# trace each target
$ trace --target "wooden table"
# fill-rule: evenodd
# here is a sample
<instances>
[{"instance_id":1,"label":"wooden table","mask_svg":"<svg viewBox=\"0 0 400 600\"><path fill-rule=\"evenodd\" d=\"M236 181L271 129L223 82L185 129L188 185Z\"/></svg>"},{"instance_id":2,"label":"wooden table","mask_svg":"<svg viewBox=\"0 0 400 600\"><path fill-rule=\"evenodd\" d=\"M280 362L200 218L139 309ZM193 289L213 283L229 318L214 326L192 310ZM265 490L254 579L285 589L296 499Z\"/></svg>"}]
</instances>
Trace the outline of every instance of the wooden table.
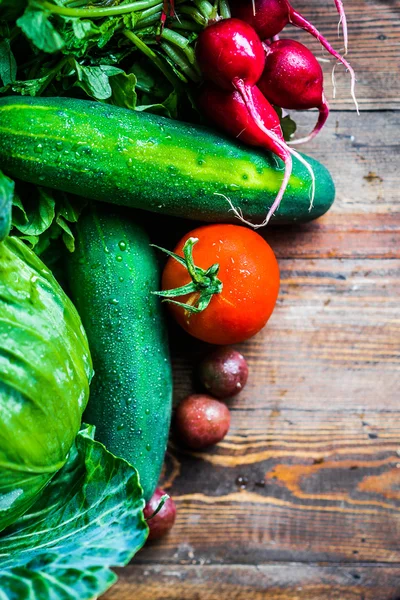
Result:
<instances>
[{"instance_id":1,"label":"wooden table","mask_svg":"<svg viewBox=\"0 0 400 600\"><path fill-rule=\"evenodd\" d=\"M400 219L399 210L400 176L399 136L400 132L400 0L346 0L350 39L349 58L358 75L357 93L362 115L357 117L349 93L349 77L337 67L337 94L327 128L306 150L329 167L337 184L337 200L329 214L308 225L265 232L280 261L282 285L277 307L265 330L240 348L249 361L251 373L247 388L231 402L232 426L227 439L217 447L200 455L181 452L172 445L167 457L164 483L178 505L178 520L172 532L163 542L148 544L129 567L120 571L120 581L104 598L108 600L396 600L400 599ZM176 402L192 390L191 371L201 348L173 329ZM294 3L340 48L336 35L337 21L333 0L299 0ZM292 29L290 35L307 43L320 57L325 55L309 37ZM301 115L301 133L312 126L316 114ZM325 64L328 98L332 97L330 85L330 64Z\"/></svg>"}]
</instances>

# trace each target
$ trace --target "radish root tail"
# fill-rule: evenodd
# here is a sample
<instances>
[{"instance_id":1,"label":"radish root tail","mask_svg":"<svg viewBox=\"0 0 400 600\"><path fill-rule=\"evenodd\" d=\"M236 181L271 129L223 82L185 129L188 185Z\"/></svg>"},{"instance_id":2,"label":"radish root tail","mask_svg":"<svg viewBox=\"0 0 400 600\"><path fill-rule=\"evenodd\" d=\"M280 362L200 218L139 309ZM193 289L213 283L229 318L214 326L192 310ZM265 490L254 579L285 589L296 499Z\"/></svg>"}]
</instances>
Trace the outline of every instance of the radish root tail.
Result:
<instances>
[{"instance_id":1,"label":"radish root tail","mask_svg":"<svg viewBox=\"0 0 400 600\"><path fill-rule=\"evenodd\" d=\"M319 115L318 120L312 132L307 136L288 142L289 145L292 146L301 144L306 143L313 139L321 130L325 124L328 118L329 114L329 107L328 103L324 94L323 93L322 99L322 103L319 109Z\"/></svg>"},{"instance_id":2,"label":"radish root tail","mask_svg":"<svg viewBox=\"0 0 400 600\"><path fill-rule=\"evenodd\" d=\"M291 155L295 156L306 168L310 174L311 179L310 202L309 210L312 210L315 194L315 176L312 168L304 158L298 153L287 145L284 140L272 131L266 128L256 109L249 89L242 80L236 79L233 83L241 95L252 118L261 131L271 140L273 148L269 148L283 161L285 166L283 179L278 193L263 222L259 224L254 224L245 220L241 211L235 208L229 199L231 208L237 217L243 222L255 229L266 226L274 213L279 207L292 173L292 159Z\"/></svg>"},{"instance_id":3,"label":"radish root tail","mask_svg":"<svg viewBox=\"0 0 400 600\"><path fill-rule=\"evenodd\" d=\"M349 72L351 77L351 95L357 111L359 115L359 108L355 92L355 84L356 82L355 73L348 61L335 50L316 28L299 13L293 9L291 9L289 15L290 23L295 26L305 30L318 40L321 44L332 56L336 58L338 62L342 63Z\"/></svg>"},{"instance_id":4,"label":"radish root tail","mask_svg":"<svg viewBox=\"0 0 400 600\"><path fill-rule=\"evenodd\" d=\"M342 0L335 0L335 4L339 15L338 32L341 25L343 35L344 45L345 50L344 55L346 56L348 52L348 33L347 20Z\"/></svg>"}]
</instances>

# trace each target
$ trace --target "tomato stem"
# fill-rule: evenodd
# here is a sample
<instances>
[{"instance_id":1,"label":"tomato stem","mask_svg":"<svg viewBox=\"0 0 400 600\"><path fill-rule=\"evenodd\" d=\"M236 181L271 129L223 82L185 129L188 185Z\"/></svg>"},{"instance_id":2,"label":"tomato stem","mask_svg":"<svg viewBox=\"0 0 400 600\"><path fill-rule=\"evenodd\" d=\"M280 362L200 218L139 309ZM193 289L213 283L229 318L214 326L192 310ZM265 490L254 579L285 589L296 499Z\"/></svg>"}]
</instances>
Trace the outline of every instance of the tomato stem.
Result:
<instances>
[{"instance_id":1,"label":"tomato stem","mask_svg":"<svg viewBox=\"0 0 400 600\"><path fill-rule=\"evenodd\" d=\"M215 263L205 270L195 265L193 257L193 247L200 240L191 237L185 243L183 249L184 258L170 251L156 245L152 245L166 254L181 264L188 272L192 281L186 285L173 289L154 292L153 293L163 298L163 301L167 301L180 306L190 313L199 313L207 308L214 294L220 294L223 288L223 284L217 277L219 270L219 264ZM196 294L198 296L193 304L179 302L173 298L188 294Z\"/></svg>"}]
</instances>

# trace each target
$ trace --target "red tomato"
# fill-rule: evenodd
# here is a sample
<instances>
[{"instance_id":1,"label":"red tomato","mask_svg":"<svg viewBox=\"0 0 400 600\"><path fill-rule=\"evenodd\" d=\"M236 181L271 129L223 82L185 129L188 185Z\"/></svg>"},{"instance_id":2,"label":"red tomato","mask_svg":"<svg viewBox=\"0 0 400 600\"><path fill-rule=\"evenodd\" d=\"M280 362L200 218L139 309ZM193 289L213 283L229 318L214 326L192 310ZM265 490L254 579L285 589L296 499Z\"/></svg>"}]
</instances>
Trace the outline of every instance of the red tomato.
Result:
<instances>
[{"instance_id":1,"label":"red tomato","mask_svg":"<svg viewBox=\"0 0 400 600\"><path fill-rule=\"evenodd\" d=\"M174 252L183 257L183 245L191 237L200 239L193 248L194 264L206 270L214 263L219 263L218 277L223 285L222 293L213 295L207 308L202 313L192 313L177 305L168 302L169 308L179 324L189 333L195 337L208 343L225 345L242 342L254 335L263 328L274 310L279 290L279 267L273 251L264 239L254 231L241 226L222 224L201 226L190 232L180 240ZM170 257L163 272L162 283L163 290L178 288L190 282L191 278L186 268ZM194 304L199 296L198 291L174 299L185 303Z\"/></svg>"}]
</instances>

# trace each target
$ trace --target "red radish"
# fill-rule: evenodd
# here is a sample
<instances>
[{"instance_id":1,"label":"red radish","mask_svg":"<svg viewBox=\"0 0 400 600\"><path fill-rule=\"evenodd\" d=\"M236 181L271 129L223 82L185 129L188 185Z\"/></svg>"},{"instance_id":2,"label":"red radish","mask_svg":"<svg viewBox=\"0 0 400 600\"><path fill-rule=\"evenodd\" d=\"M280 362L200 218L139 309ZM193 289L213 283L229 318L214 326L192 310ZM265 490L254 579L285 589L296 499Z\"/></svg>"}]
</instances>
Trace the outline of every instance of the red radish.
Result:
<instances>
[{"instance_id":1,"label":"red radish","mask_svg":"<svg viewBox=\"0 0 400 600\"><path fill-rule=\"evenodd\" d=\"M245 387L248 377L248 366L244 357L237 351L232 348L222 347L215 350L200 362L197 372L199 380L211 395L220 399L231 397L239 393Z\"/></svg>"},{"instance_id":2,"label":"red radish","mask_svg":"<svg viewBox=\"0 0 400 600\"><path fill-rule=\"evenodd\" d=\"M176 516L176 506L171 497L168 497L161 509L156 513L161 501L166 492L159 488L158 487L145 507L143 513L149 527L149 533L148 540L155 540L161 538L171 529L174 524Z\"/></svg>"},{"instance_id":3,"label":"red radish","mask_svg":"<svg viewBox=\"0 0 400 600\"><path fill-rule=\"evenodd\" d=\"M232 92L222 90L211 84L204 84L198 102L203 114L220 128L248 145L265 148L270 141L256 124L250 114L241 94L236 90ZM283 137L278 115L256 86L252 88L253 103L259 112L265 128L273 132L283 141ZM282 160L286 159L286 154L279 148L276 153ZM268 149L276 152L273 148Z\"/></svg>"},{"instance_id":4,"label":"red radish","mask_svg":"<svg viewBox=\"0 0 400 600\"><path fill-rule=\"evenodd\" d=\"M315 108L319 108L319 118L314 130L306 137L290 142L295 145L311 140L321 130L329 115L329 107L323 91L323 73L319 63L310 50L295 40L286 39L277 41L264 45L266 56L264 72L258 84L261 91L270 102L282 108L301 110Z\"/></svg>"},{"instance_id":5,"label":"red radish","mask_svg":"<svg viewBox=\"0 0 400 600\"><path fill-rule=\"evenodd\" d=\"M245 85L254 85L259 79L263 71L265 58L263 46L258 36L252 27L240 20L231 18L219 21L207 27L199 34L196 49L196 56L200 69L205 77L223 89L232 90L235 86L234 82L238 79L243 81Z\"/></svg>"},{"instance_id":6,"label":"red radish","mask_svg":"<svg viewBox=\"0 0 400 600\"><path fill-rule=\"evenodd\" d=\"M266 225L274 212L278 208L289 181L292 169L292 154L296 156L306 167L310 172L313 183L311 205L314 194L314 174L307 162L296 152L287 146L283 137L278 116L271 105L256 86L230 92L220 89L208 83L203 88L199 100L199 105L205 115L221 129L250 145L263 148L276 154L285 164L283 180L278 194L265 219L261 224L256 225L245 221L231 203L231 208L239 219L254 228L262 227Z\"/></svg>"},{"instance_id":7,"label":"red radish","mask_svg":"<svg viewBox=\"0 0 400 600\"><path fill-rule=\"evenodd\" d=\"M230 426L230 412L226 405L210 396L198 394L194 394L184 399L178 406L175 415L175 427L181 441L188 447L192 449L201 450L218 443L226 436Z\"/></svg>"},{"instance_id":8,"label":"red radish","mask_svg":"<svg viewBox=\"0 0 400 600\"><path fill-rule=\"evenodd\" d=\"M358 106L355 94L355 76L354 71L346 59L337 52L315 27L291 6L288 0L234 0L230 3L233 16L243 20L254 28L262 40L270 39L279 34L288 23L305 30L316 38L327 51L346 67L351 76L351 93L358 112ZM347 33L346 22L343 18L344 13L343 6L340 0L335 0L343 24L347 41Z\"/></svg>"}]
</instances>

